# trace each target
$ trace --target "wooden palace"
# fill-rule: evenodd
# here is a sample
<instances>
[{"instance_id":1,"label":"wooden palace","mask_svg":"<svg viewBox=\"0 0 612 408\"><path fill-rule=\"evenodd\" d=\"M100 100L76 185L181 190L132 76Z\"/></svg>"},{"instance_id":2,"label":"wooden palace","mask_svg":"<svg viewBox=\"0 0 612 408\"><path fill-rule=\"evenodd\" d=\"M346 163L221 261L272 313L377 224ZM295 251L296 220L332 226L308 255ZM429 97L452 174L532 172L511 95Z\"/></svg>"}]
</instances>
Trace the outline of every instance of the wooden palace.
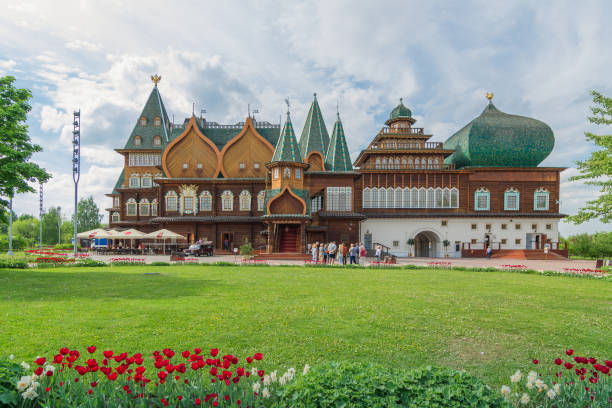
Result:
<instances>
[{"instance_id":1,"label":"wooden palace","mask_svg":"<svg viewBox=\"0 0 612 408\"><path fill-rule=\"evenodd\" d=\"M342 123L338 113L330 137L315 94L298 143L288 111L283 126L255 120L252 116L234 125L222 125L194 115L180 124L170 122L158 88L159 77L154 76L155 85L124 147L116 151L124 156L124 167L110 195L109 226L113 228L134 228L147 232L163 228L182 234L191 242L201 239L213 241L217 248L233 248L247 242L262 252L304 253L309 242L363 242L369 249L378 242L395 254L433 257L448 256L481 256L488 246L496 250L557 248L559 212L559 175L563 168L537 167L551 153L554 143L553 131L544 123L530 118L502 113L489 101L483 113L442 143L429 141L432 135L417 127L411 111L400 101L376 136L352 164Z\"/></svg>"}]
</instances>

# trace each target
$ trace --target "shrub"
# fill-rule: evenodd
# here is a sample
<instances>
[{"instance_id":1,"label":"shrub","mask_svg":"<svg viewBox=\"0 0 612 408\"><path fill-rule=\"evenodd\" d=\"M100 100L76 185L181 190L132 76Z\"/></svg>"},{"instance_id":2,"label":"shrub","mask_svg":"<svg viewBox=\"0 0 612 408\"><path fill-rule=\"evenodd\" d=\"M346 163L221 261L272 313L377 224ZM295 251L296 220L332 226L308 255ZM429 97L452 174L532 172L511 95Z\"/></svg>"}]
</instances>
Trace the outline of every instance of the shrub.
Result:
<instances>
[{"instance_id":1,"label":"shrub","mask_svg":"<svg viewBox=\"0 0 612 408\"><path fill-rule=\"evenodd\" d=\"M0 406L5 407L5 406L10 407L16 406L20 401L20 397L16 390L15 385L20 378L20 377L24 375L24 369L21 365L17 364L10 360L4 358L0 358Z\"/></svg>"},{"instance_id":2,"label":"shrub","mask_svg":"<svg viewBox=\"0 0 612 408\"><path fill-rule=\"evenodd\" d=\"M466 373L444 368L428 367L409 370L390 370L377 366L358 363L329 363L311 370L307 376L298 377L296 381L279 391L283 406L300 407L383 407L397 406L414 407L423 407L428 406L447 407L486 406L491 407L504 406L503 399L477 378Z\"/></svg>"},{"instance_id":3,"label":"shrub","mask_svg":"<svg viewBox=\"0 0 612 408\"><path fill-rule=\"evenodd\" d=\"M246 243L240 246L240 254L243 255L248 256L252 255L253 251L253 248L251 244L250 243Z\"/></svg>"},{"instance_id":4,"label":"shrub","mask_svg":"<svg viewBox=\"0 0 612 408\"><path fill-rule=\"evenodd\" d=\"M105 262L91 259L80 259L75 262L73 266L78 267L101 267L108 266Z\"/></svg>"},{"instance_id":5,"label":"shrub","mask_svg":"<svg viewBox=\"0 0 612 408\"><path fill-rule=\"evenodd\" d=\"M151 266L170 266L170 263L168 262L159 261L155 261L151 263Z\"/></svg>"},{"instance_id":6,"label":"shrub","mask_svg":"<svg viewBox=\"0 0 612 408\"><path fill-rule=\"evenodd\" d=\"M28 268L28 262L24 259L11 259L10 257L6 257L8 258L0 259L0 269L4 268L9 269L24 269Z\"/></svg>"}]
</instances>

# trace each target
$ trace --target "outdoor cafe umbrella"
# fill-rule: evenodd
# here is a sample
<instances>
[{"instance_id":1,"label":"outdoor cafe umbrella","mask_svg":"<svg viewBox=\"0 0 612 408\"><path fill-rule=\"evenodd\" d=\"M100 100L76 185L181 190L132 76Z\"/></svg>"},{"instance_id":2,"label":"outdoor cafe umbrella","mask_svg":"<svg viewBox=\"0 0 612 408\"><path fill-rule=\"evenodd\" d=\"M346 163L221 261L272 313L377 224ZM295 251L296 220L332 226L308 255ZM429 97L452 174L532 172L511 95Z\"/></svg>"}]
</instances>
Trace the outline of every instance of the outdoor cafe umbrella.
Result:
<instances>
[{"instance_id":1,"label":"outdoor cafe umbrella","mask_svg":"<svg viewBox=\"0 0 612 408\"><path fill-rule=\"evenodd\" d=\"M145 233L132 228L130 228L130 229L118 232L116 236L112 237L114 238L123 239L130 239L130 247L134 248L133 247L133 240L136 239L142 239L147 238L147 234Z\"/></svg>"},{"instance_id":2,"label":"outdoor cafe umbrella","mask_svg":"<svg viewBox=\"0 0 612 408\"><path fill-rule=\"evenodd\" d=\"M163 251L165 254L165 245L166 239L176 239L183 240L187 239L183 236L179 234L166 229L160 229L160 230L152 232L148 234L147 233L147 238L158 239L164 240L163 241Z\"/></svg>"},{"instance_id":3,"label":"outdoor cafe umbrella","mask_svg":"<svg viewBox=\"0 0 612 408\"><path fill-rule=\"evenodd\" d=\"M97 228L87 231L81 232L77 234L77 238L82 239L84 239L97 238L99 234L106 232L107 231L101 228Z\"/></svg>"}]
</instances>

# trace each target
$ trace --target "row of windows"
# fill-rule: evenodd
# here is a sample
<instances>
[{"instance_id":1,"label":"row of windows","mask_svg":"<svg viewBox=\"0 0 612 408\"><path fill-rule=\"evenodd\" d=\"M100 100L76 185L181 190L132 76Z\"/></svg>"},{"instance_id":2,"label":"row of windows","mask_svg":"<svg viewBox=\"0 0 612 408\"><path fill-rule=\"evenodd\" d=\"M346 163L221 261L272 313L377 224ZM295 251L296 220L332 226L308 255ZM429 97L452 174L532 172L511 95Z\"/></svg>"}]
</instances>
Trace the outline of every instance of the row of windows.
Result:
<instances>
[{"instance_id":1,"label":"row of windows","mask_svg":"<svg viewBox=\"0 0 612 408\"><path fill-rule=\"evenodd\" d=\"M161 155L153 153L129 153L129 166L156 166L161 165Z\"/></svg>"},{"instance_id":2,"label":"row of windows","mask_svg":"<svg viewBox=\"0 0 612 408\"><path fill-rule=\"evenodd\" d=\"M459 191L455 188L407 188L394 187L384 188L363 188L363 208L459 208Z\"/></svg>"},{"instance_id":3,"label":"row of windows","mask_svg":"<svg viewBox=\"0 0 612 408\"><path fill-rule=\"evenodd\" d=\"M158 206L156 198L150 202L147 198L141 199L138 204L134 198L131 198L126 201L126 215L131 216L135 216L139 214L142 216L157 216L158 210ZM112 213L117 214L117 218L119 213Z\"/></svg>"},{"instance_id":4,"label":"row of windows","mask_svg":"<svg viewBox=\"0 0 612 408\"><path fill-rule=\"evenodd\" d=\"M130 175L129 182L129 188L150 188L158 185L155 183L153 183L153 177L151 174L145 174L141 177L138 173L134 173ZM162 177L162 173L157 173L154 177L157 178Z\"/></svg>"},{"instance_id":5,"label":"row of windows","mask_svg":"<svg viewBox=\"0 0 612 408\"><path fill-rule=\"evenodd\" d=\"M285 167L284 169L283 167L283 177L288 178L292 177L291 176L291 170L289 167ZM273 176L274 180L279 178L279 167L275 168L274 167ZM301 176L301 169L296 167L295 172L295 178L300 180Z\"/></svg>"},{"instance_id":6,"label":"row of windows","mask_svg":"<svg viewBox=\"0 0 612 408\"><path fill-rule=\"evenodd\" d=\"M155 117L153 121L153 125L156 127L160 127L162 124L161 118L159 117ZM143 116L143 117L140 118L139 123L140 126L143 127L147 126L148 122L147 118Z\"/></svg>"},{"instance_id":7,"label":"row of windows","mask_svg":"<svg viewBox=\"0 0 612 408\"><path fill-rule=\"evenodd\" d=\"M405 157L399 158L401 157L377 157L375 161L375 169L398 169L402 168L423 169L437 169L442 167L441 164L442 164L438 158L429 158L425 157L421 158Z\"/></svg>"},{"instance_id":8,"label":"row of windows","mask_svg":"<svg viewBox=\"0 0 612 408\"><path fill-rule=\"evenodd\" d=\"M182 213L189 214L197 213L198 207L200 211L212 211L212 196L209 191L202 191L198 197L194 196L178 196L175 191L167 191L165 198L167 211L178 211ZM221 207L222 211L233 211L234 207L234 196L231 191L227 190L221 194ZM250 211L252 198L249 191L243 190L238 197L239 211ZM257 211L264 211L265 191L260 191L257 196Z\"/></svg>"},{"instance_id":9,"label":"row of windows","mask_svg":"<svg viewBox=\"0 0 612 408\"><path fill-rule=\"evenodd\" d=\"M508 224L503 223L501 224L500 225L500 229L503 230L507 230L508 228ZM516 230L521 230L523 224L517 223L515 225L514 223L515 229ZM485 229L489 231L492 229L492 224L484 224ZM473 223L475 224L471 224L471 229L473 230L477 230L478 228L478 224ZM535 224L531 224L531 229L535 231L538 227L538 224L534 223ZM545 227L548 231L552 229L552 224L546 224Z\"/></svg>"},{"instance_id":10,"label":"row of windows","mask_svg":"<svg viewBox=\"0 0 612 408\"><path fill-rule=\"evenodd\" d=\"M490 210L490 192L485 188L480 188L474 192L474 211L486 211ZM504 193L504 211L518 211L520 207L520 192L513 187L508 189ZM544 211L549 210L549 192L544 187L534 191L533 204L533 210L540 211Z\"/></svg>"}]
</instances>

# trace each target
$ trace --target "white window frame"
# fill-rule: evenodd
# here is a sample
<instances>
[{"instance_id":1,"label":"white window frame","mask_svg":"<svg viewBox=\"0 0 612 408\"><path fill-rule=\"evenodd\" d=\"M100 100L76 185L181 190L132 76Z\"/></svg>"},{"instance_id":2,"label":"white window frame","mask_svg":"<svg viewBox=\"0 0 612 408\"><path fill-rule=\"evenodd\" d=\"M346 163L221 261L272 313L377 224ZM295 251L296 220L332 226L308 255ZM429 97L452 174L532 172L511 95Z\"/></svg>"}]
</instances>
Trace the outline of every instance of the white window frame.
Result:
<instances>
[{"instance_id":1,"label":"white window frame","mask_svg":"<svg viewBox=\"0 0 612 408\"><path fill-rule=\"evenodd\" d=\"M178 196L175 191L171 190L166 193L165 197L166 205L166 211L174 211L172 212L178 211Z\"/></svg>"},{"instance_id":2,"label":"white window frame","mask_svg":"<svg viewBox=\"0 0 612 408\"><path fill-rule=\"evenodd\" d=\"M512 186L504 192L504 211L518 211L520 207L520 192ZM511 207L511 201L515 201L515 205Z\"/></svg>"},{"instance_id":3,"label":"white window frame","mask_svg":"<svg viewBox=\"0 0 612 408\"><path fill-rule=\"evenodd\" d=\"M257 211L264 211L265 197L265 191L263 190L259 192L257 196Z\"/></svg>"},{"instance_id":4,"label":"white window frame","mask_svg":"<svg viewBox=\"0 0 612 408\"><path fill-rule=\"evenodd\" d=\"M140 188L140 178L138 174L136 173L132 174L131 174L129 178L129 188Z\"/></svg>"},{"instance_id":5,"label":"white window frame","mask_svg":"<svg viewBox=\"0 0 612 408\"><path fill-rule=\"evenodd\" d=\"M144 198L140 200L139 205L139 215L144 216L150 216L150 203L148 199Z\"/></svg>"},{"instance_id":6,"label":"white window frame","mask_svg":"<svg viewBox=\"0 0 612 408\"><path fill-rule=\"evenodd\" d=\"M550 195L547 189L543 188L534 191L533 208L536 211L545 211L549 210L549 207ZM539 206L538 199L541 198L546 201L544 201L544 206Z\"/></svg>"},{"instance_id":7,"label":"white window frame","mask_svg":"<svg viewBox=\"0 0 612 408\"><path fill-rule=\"evenodd\" d=\"M151 216L157 216L158 214L158 206L157 199L153 199L151 202Z\"/></svg>"},{"instance_id":8,"label":"white window frame","mask_svg":"<svg viewBox=\"0 0 612 408\"><path fill-rule=\"evenodd\" d=\"M144 174L141 179L141 187L144 188L152 188L152 176L149 174Z\"/></svg>"},{"instance_id":9,"label":"white window frame","mask_svg":"<svg viewBox=\"0 0 612 408\"><path fill-rule=\"evenodd\" d=\"M341 187L326 187L326 201L325 203L327 211L352 211L352 187L345 186Z\"/></svg>"},{"instance_id":10,"label":"white window frame","mask_svg":"<svg viewBox=\"0 0 612 408\"><path fill-rule=\"evenodd\" d=\"M482 187L474 191L474 211L490 211L490 192L486 188ZM485 200L484 203L486 205L480 205L481 203L480 198L482 198Z\"/></svg>"},{"instance_id":11,"label":"white window frame","mask_svg":"<svg viewBox=\"0 0 612 408\"><path fill-rule=\"evenodd\" d=\"M233 211L234 200L234 196L232 192L230 190L226 190L221 194L222 206L222 211Z\"/></svg>"},{"instance_id":12,"label":"white window frame","mask_svg":"<svg viewBox=\"0 0 612 408\"><path fill-rule=\"evenodd\" d=\"M199 197L200 199L200 211L212 211L212 196L210 192L206 190L201 192Z\"/></svg>"},{"instance_id":13,"label":"white window frame","mask_svg":"<svg viewBox=\"0 0 612 408\"><path fill-rule=\"evenodd\" d=\"M115 223L116 222L120 221L120 217L119 212L112 212L111 217L111 222Z\"/></svg>"},{"instance_id":14,"label":"white window frame","mask_svg":"<svg viewBox=\"0 0 612 408\"><path fill-rule=\"evenodd\" d=\"M251 209L251 195L249 191L248 190L244 190L240 193L239 198L239 210L242 211L250 211Z\"/></svg>"},{"instance_id":15,"label":"white window frame","mask_svg":"<svg viewBox=\"0 0 612 408\"><path fill-rule=\"evenodd\" d=\"M137 203L135 199L131 198L127 200L126 205L126 215L129 216L137 216L137 211L138 211L137 207Z\"/></svg>"}]
</instances>

